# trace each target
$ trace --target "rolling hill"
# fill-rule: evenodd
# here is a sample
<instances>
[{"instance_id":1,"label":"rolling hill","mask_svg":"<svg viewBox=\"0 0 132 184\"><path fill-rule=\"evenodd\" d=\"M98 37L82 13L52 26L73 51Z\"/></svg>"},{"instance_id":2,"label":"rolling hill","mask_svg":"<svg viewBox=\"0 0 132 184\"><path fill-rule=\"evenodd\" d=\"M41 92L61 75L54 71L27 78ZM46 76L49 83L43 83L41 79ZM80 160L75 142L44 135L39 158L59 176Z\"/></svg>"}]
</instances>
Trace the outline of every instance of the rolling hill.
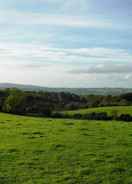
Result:
<instances>
[{"instance_id":1,"label":"rolling hill","mask_svg":"<svg viewBox=\"0 0 132 184\"><path fill-rule=\"evenodd\" d=\"M13 88L17 88L22 90L31 91L38 91L55 92L66 92L73 93L79 95L91 95L89 94L96 95L118 95L126 93L132 92L132 88L53 88L40 86L30 85L17 84L11 83L0 83L0 89Z\"/></svg>"},{"instance_id":2,"label":"rolling hill","mask_svg":"<svg viewBox=\"0 0 132 184\"><path fill-rule=\"evenodd\" d=\"M65 111L64 113L69 115L82 114L82 115L94 112L96 113L105 112L109 114L110 115L117 113L117 115L124 114L128 114L132 115L132 106L114 106L112 107L98 107L92 108L82 109L69 111Z\"/></svg>"}]
</instances>

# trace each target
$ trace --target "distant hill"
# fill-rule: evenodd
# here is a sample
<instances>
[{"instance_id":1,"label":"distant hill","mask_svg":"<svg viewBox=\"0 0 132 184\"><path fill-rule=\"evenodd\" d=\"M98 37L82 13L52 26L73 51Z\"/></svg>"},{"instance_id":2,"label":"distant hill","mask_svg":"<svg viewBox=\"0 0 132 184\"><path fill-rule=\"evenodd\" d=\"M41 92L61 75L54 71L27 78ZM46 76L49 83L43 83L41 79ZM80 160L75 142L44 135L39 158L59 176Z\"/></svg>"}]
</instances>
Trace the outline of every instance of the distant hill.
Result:
<instances>
[{"instance_id":1,"label":"distant hill","mask_svg":"<svg viewBox=\"0 0 132 184\"><path fill-rule=\"evenodd\" d=\"M15 88L16 88L26 91L38 91L55 92L67 92L76 94L81 95L91 95L89 94L98 95L118 95L126 93L132 92L132 88L52 88L39 86L31 85L16 84L10 83L0 83L0 89Z\"/></svg>"}]
</instances>

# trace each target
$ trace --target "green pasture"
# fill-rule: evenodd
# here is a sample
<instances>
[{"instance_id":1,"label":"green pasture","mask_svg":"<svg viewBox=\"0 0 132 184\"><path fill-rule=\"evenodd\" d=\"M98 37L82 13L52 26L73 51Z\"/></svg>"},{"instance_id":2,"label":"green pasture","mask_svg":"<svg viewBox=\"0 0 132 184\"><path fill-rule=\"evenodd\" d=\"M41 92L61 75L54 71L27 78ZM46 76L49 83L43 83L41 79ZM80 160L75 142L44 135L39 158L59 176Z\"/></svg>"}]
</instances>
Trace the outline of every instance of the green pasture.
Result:
<instances>
[{"instance_id":1,"label":"green pasture","mask_svg":"<svg viewBox=\"0 0 132 184\"><path fill-rule=\"evenodd\" d=\"M92 121L74 120L66 119L64 120L28 117L5 114L0 113L0 184L132 184L132 123L119 122L113 121Z\"/></svg>"}]
</instances>

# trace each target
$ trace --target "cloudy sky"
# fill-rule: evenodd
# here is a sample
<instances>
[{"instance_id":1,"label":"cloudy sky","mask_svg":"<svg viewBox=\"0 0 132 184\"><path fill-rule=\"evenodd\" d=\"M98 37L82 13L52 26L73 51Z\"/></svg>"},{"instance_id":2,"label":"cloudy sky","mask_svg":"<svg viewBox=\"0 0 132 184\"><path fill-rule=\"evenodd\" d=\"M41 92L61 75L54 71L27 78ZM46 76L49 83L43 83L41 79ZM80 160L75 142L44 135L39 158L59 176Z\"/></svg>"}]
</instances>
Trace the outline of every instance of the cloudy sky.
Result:
<instances>
[{"instance_id":1,"label":"cloudy sky","mask_svg":"<svg viewBox=\"0 0 132 184\"><path fill-rule=\"evenodd\" d=\"M52 87L132 87L132 25L131 21L132 13L132 0L100 0L24 0L0 0L0 82L7 82L29 84L33 84Z\"/></svg>"}]
</instances>

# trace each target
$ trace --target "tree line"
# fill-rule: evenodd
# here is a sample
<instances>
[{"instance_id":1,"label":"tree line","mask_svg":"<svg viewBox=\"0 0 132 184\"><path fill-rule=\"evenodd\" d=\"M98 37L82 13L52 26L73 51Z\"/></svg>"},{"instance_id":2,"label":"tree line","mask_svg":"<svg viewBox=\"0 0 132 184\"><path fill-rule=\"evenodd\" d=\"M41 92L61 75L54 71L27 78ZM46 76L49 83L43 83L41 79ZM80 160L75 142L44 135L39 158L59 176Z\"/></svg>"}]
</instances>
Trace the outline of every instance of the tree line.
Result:
<instances>
[{"instance_id":1,"label":"tree line","mask_svg":"<svg viewBox=\"0 0 132 184\"><path fill-rule=\"evenodd\" d=\"M4 90L1 90L0 93L0 110L3 112L18 114L31 115L29 114L36 115L50 116L53 111L67 110L72 109L82 108L86 107L87 102L85 97L63 92L58 93L56 92L31 92L27 91L27 92L16 89L8 89Z\"/></svg>"},{"instance_id":2,"label":"tree line","mask_svg":"<svg viewBox=\"0 0 132 184\"><path fill-rule=\"evenodd\" d=\"M57 113L53 113L52 116L54 118L62 118L73 119L88 120L101 120L108 121L112 120L121 121L132 122L132 115L128 114L116 114L114 113L110 115L106 112L94 112L82 114L80 113L71 114L67 114L59 112L55 112Z\"/></svg>"},{"instance_id":3,"label":"tree line","mask_svg":"<svg viewBox=\"0 0 132 184\"><path fill-rule=\"evenodd\" d=\"M10 113L24 115L30 115L47 116L51 116L53 113L55 116L55 112L58 112L66 110L74 110L84 108L94 107L113 106L119 106L132 105L132 93L122 94L124 95L115 96L107 95L109 96L97 95L90 95L80 96L78 95L65 92L36 92L22 91L18 89L12 88L14 89L10 89L2 90L0 92L0 111Z\"/></svg>"}]
</instances>

